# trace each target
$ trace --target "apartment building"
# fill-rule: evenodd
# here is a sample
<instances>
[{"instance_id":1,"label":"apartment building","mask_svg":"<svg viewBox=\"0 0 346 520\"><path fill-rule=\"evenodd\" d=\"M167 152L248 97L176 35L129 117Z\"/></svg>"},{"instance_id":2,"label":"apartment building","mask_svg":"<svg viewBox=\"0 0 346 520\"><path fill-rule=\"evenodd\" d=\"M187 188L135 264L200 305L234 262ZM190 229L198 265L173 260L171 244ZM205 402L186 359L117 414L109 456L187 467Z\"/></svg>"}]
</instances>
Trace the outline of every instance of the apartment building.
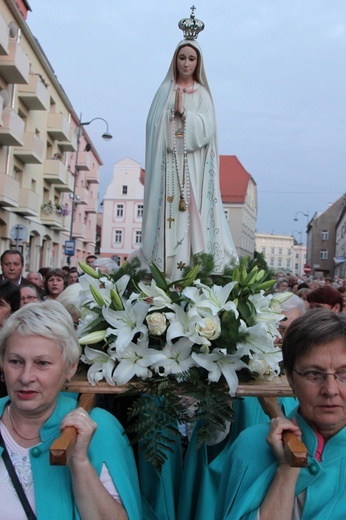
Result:
<instances>
[{"instance_id":1,"label":"apartment building","mask_svg":"<svg viewBox=\"0 0 346 520\"><path fill-rule=\"evenodd\" d=\"M75 245L75 255L71 257L73 266L95 250L98 197L99 169L102 162L57 78L43 50L28 27L26 20L30 7L26 1L3 0L0 4L0 253L9 248L19 248L25 257L25 271L36 270L41 266L56 267L66 263L65 242L71 238Z\"/></svg>"}]
</instances>

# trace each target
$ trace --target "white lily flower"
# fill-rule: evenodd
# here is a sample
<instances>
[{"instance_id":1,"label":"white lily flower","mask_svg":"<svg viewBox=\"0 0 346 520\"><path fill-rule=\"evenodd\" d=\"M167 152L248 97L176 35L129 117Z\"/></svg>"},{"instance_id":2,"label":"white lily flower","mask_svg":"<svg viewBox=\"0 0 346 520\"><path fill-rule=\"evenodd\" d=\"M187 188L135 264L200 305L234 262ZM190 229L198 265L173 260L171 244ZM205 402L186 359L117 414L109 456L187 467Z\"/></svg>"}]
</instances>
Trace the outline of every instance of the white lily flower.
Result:
<instances>
[{"instance_id":1,"label":"white lily flower","mask_svg":"<svg viewBox=\"0 0 346 520\"><path fill-rule=\"evenodd\" d=\"M213 285L211 288L197 281L195 283L196 287L200 289L204 295L204 299L200 297L194 302L194 306L199 314L204 317L208 314L213 314L214 316L218 314L222 311L232 311L235 315L236 319L239 315L237 308L233 301L227 301L233 288L238 282L231 282L223 286Z\"/></svg>"},{"instance_id":2,"label":"white lily flower","mask_svg":"<svg viewBox=\"0 0 346 520\"><path fill-rule=\"evenodd\" d=\"M100 381L105 378L108 384L114 386L114 382L112 378L112 374L115 366L115 361L106 353L102 351L88 347L85 347L84 352L81 357L81 361L87 364L91 365L88 371L87 375L89 383L94 386Z\"/></svg>"},{"instance_id":3,"label":"white lily flower","mask_svg":"<svg viewBox=\"0 0 346 520\"><path fill-rule=\"evenodd\" d=\"M133 306L130 301L126 301L124 311L116 311L103 307L102 312L103 316L110 325L112 327L107 330L108 335L112 334L116 336L115 345L117 352L122 352L130 343L135 335L139 333L140 335L140 339L142 339L148 335L148 329L143 323L148 311L148 305L143 302L136 302Z\"/></svg>"},{"instance_id":4,"label":"white lily flower","mask_svg":"<svg viewBox=\"0 0 346 520\"><path fill-rule=\"evenodd\" d=\"M277 306L273 305L274 300L272 295L264 295L264 291L260 291L262 292L249 296L249 299L256 308L256 314L254 318L255 323L261 323L265 322L267 324L268 330L272 336L276 336L279 322L285 317L281 312L280 305L277 300Z\"/></svg>"},{"instance_id":5,"label":"white lily flower","mask_svg":"<svg viewBox=\"0 0 346 520\"><path fill-rule=\"evenodd\" d=\"M252 327L246 328L247 336L246 342L237 345L238 351L242 355L246 355L250 357L250 359L257 360L264 360L270 368L272 375L278 375L280 372L279 364L282 360L282 352L280 348L275 346L273 342L273 337L268 331L266 323L259 323ZM242 325L244 331L245 324Z\"/></svg>"},{"instance_id":6,"label":"white lily flower","mask_svg":"<svg viewBox=\"0 0 346 520\"><path fill-rule=\"evenodd\" d=\"M227 382L229 389L230 395L234 397L238 384L238 379L236 371L248 366L242 361L241 361L238 355L228 354L226 349L215 348L210 354L202 354L192 353L192 357L196 363L208 371L208 380L211 382L218 382L222 374Z\"/></svg>"},{"instance_id":7,"label":"white lily flower","mask_svg":"<svg viewBox=\"0 0 346 520\"><path fill-rule=\"evenodd\" d=\"M157 286L153 279L151 285L147 285L141 282L138 285L142 292L145 296L144 300L151 305L151 309L158 310L165 307L171 307L172 301L167 294L167 293Z\"/></svg>"},{"instance_id":8,"label":"white lily flower","mask_svg":"<svg viewBox=\"0 0 346 520\"><path fill-rule=\"evenodd\" d=\"M131 342L123 352L115 354L119 362L113 374L113 378L118 386L122 386L136 376L142 379L147 379L153 374L148 367L157 361L160 357L160 352L154 349L148 347L148 340L141 341L139 340L136 344Z\"/></svg>"},{"instance_id":9,"label":"white lily flower","mask_svg":"<svg viewBox=\"0 0 346 520\"><path fill-rule=\"evenodd\" d=\"M173 312L166 312L166 316L170 323L166 334L167 342L171 343L173 339L178 338L185 337L189 338L191 342L200 345L209 345L211 344L209 340L198 333L198 326L202 328L204 325L203 318L196 314L186 313L178 304L173 304L172 307Z\"/></svg>"},{"instance_id":10,"label":"white lily flower","mask_svg":"<svg viewBox=\"0 0 346 520\"><path fill-rule=\"evenodd\" d=\"M178 374L188 370L190 368L195 365L195 364L191 356L191 351L193 344L188 338L182 338L173 344L166 344L164 348L160 351L157 351L161 358L155 362L151 367L157 373L163 376L166 376L172 374Z\"/></svg>"}]
</instances>

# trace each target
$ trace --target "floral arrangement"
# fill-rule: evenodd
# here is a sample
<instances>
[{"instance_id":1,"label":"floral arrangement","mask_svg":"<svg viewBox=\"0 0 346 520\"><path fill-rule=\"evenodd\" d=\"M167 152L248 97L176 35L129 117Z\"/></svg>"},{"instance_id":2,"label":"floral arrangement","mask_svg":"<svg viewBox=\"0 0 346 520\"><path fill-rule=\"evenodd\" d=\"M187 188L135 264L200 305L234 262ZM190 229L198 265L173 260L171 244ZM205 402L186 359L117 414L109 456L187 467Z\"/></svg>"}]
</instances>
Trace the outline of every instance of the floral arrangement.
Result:
<instances>
[{"instance_id":1,"label":"floral arrangement","mask_svg":"<svg viewBox=\"0 0 346 520\"><path fill-rule=\"evenodd\" d=\"M204 255L179 281L168 281L155 265L151 265L151 278L140 271L136 262L126 263L114 274L105 275L84 264L79 264L85 273L80 279L81 289L77 304L82 316L77 330L83 350L81 361L88 366L87 377L92 386L104 379L109 385L126 386L126 392L139 395L128 412L132 422L129 431L135 434L135 441L144 447L148 460L158 467L163 464L173 439L171 433L178 432L178 425L203 419L204 426L199 430L200 442L205 442L216 433L225 429L226 421L232 420L231 399L235 394L240 377L272 378L280 373L281 350L274 345L278 324L283 317L280 313L280 303L288 294L266 294L275 282L267 279L269 274L255 266L247 272L247 259L242 259L239 265L228 267L222 276L211 277L202 262L208 264L208 255Z\"/></svg>"},{"instance_id":2,"label":"floral arrangement","mask_svg":"<svg viewBox=\"0 0 346 520\"><path fill-rule=\"evenodd\" d=\"M62 216L66 216L69 214L69 210L67 206L68 205L63 205L59 203L53 203L50 199L49 201L42 204L41 208L45 214L51 214L55 213Z\"/></svg>"}]
</instances>

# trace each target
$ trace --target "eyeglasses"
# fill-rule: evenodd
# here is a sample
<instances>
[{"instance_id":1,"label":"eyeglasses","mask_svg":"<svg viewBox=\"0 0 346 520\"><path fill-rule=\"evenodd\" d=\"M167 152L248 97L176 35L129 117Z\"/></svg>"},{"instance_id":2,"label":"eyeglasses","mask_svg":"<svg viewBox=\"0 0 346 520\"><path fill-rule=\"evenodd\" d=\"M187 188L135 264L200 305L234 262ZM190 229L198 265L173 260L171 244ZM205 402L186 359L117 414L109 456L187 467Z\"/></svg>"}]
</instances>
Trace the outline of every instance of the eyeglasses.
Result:
<instances>
[{"instance_id":1,"label":"eyeglasses","mask_svg":"<svg viewBox=\"0 0 346 520\"><path fill-rule=\"evenodd\" d=\"M32 301L37 300L37 296L25 296L27 297L22 297L20 298L20 302Z\"/></svg>"},{"instance_id":2,"label":"eyeglasses","mask_svg":"<svg viewBox=\"0 0 346 520\"><path fill-rule=\"evenodd\" d=\"M329 373L321 371L316 370L312 370L300 371L294 368L293 371L299 375L305 380L312 383L316 384L320 384L325 381L328 375L333 376L336 380L342 384L346 384L346 370L341 370L334 373Z\"/></svg>"}]
</instances>

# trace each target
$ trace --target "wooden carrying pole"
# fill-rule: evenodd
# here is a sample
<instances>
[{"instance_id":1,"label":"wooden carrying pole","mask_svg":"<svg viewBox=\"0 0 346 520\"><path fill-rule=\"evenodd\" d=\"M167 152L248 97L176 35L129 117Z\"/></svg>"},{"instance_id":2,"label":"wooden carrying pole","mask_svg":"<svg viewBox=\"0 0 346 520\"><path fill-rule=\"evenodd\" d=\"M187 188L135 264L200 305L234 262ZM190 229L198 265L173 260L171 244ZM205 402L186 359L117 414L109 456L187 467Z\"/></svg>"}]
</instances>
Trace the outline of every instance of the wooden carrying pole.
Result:
<instances>
[{"instance_id":1,"label":"wooden carrying pole","mask_svg":"<svg viewBox=\"0 0 346 520\"><path fill-rule=\"evenodd\" d=\"M285 456L288 463L291 467L307 467L307 449L303 442L299 440L297 436L292 432L286 430L283 434L283 439ZM271 419L280 416L284 416L276 397L257 397L264 411Z\"/></svg>"},{"instance_id":2,"label":"wooden carrying pole","mask_svg":"<svg viewBox=\"0 0 346 520\"><path fill-rule=\"evenodd\" d=\"M53 442L50 448L50 465L66 465L68 461L77 438L77 430L73 427L66 427L62 432L60 436ZM82 394L79 399L78 406L82 408L88 412L95 406L95 394Z\"/></svg>"}]
</instances>

